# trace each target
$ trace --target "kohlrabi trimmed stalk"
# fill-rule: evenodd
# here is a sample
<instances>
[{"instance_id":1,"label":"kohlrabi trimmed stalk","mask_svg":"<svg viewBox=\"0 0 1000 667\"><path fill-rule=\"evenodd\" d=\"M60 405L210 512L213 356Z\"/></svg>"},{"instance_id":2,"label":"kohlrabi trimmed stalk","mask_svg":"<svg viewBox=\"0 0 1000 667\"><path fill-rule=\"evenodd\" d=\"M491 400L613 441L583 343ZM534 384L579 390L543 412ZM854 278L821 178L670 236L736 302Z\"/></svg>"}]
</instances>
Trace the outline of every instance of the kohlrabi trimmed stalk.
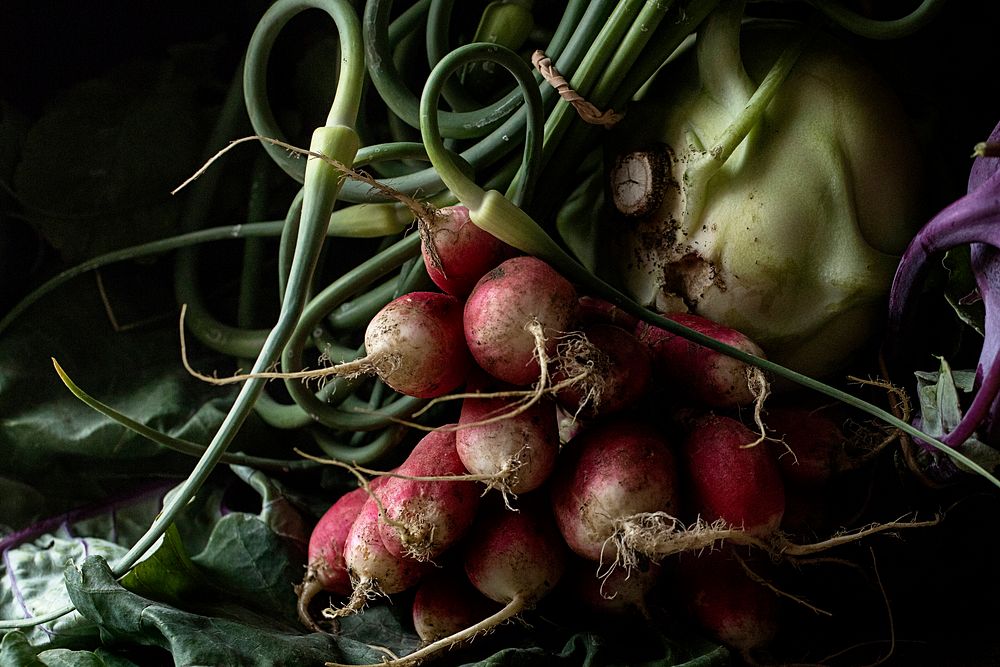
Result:
<instances>
[{"instance_id":1,"label":"kohlrabi trimmed stalk","mask_svg":"<svg viewBox=\"0 0 1000 667\"><path fill-rule=\"evenodd\" d=\"M883 320L884 301L900 254L914 231L918 162L901 107L870 70L830 40L801 26L741 26L742 2L726 2L703 25L693 53L668 66L635 104L614 134L619 156L611 175L612 198L626 217L617 229L615 261L624 288L640 303L663 312L688 310L746 333L777 363L814 377L839 372Z\"/></svg>"}]
</instances>

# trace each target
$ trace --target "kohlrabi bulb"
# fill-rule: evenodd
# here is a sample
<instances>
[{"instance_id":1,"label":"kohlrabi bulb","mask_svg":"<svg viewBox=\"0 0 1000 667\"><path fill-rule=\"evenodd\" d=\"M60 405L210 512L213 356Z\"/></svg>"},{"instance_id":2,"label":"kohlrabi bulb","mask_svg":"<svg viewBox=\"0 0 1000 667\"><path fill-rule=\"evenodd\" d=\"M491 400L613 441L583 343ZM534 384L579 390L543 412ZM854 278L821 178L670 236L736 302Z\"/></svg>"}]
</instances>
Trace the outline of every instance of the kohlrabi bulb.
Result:
<instances>
[{"instance_id":1,"label":"kohlrabi bulb","mask_svg":"<svg viewBox=\"0 0 1000 667\"><path fill-rule=\"evenodd\" d=\"M628 158L612 180L612 196L625 213L614 230L617 270L624 288L640 302L662 311L687 309L744 332L759 343L772 360L806 374L820 377L843 368L854 352L869 341L885 319L885 300L901 253L917 228L918 157L900 104L871 71L843 48L815 35L789 50L806 28L739 29L731 17L711 17L693 51L666 67L614 132L620 153L658 154L664 183L648 190L657 203L649 213L635 203L635 185Z\"/></svg>"}]
</instances>

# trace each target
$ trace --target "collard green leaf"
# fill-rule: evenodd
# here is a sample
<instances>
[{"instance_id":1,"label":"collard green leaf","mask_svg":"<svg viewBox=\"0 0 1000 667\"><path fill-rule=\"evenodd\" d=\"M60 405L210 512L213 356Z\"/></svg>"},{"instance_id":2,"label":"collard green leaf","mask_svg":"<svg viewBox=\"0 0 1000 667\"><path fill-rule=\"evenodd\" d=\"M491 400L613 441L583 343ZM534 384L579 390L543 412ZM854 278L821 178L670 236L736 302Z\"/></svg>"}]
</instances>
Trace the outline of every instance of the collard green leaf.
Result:
<instances>
[{"instance_id":1,"label":"collard green leaf","mask_svg":"<svg viewBox=\"0 0 1000 667\"><path fill-rule=\"evenodd\" d=\"M15 528L29 524L35 516L37 508L45 504L45 499L43 495L29 484L23 481L0 475L0 497L4 498L4 503L0 517L0 537L6 533L14 532Z\"/></svg>"},{"instance_id":2,"label":"collard green leaf","mask_svg":"<svg viewBox=\"0 0 1000 667\"><path fill-rule=\"evenodd\" d=\"M725 647L706 641L691 633L684 643L669 637L641 624L636 624L630 631L615 633L578 632L570 634L562 645L547 650L542 642L504 649L478 662L468 663L464 667L547 667L551 666L582 667L724 667L731 664L731 654Z\"/></svg>"},{"instance_id":3,"label":"collard green leaf","mask_svg":"<svg viewBox=\"0 0 1000 667\"><path fill-rule=\"evenodd\" d=\"M231 466L232 470L259 495L260 513L225 511L224 507L219 508L220 513L200 551L192 555L192 561L212 587L224 592L228 597L285 622L297 624L296 598L293 587L301 581L305 570L308 530L302 517L286 498L277 484L262 473L242 466Z\"/></svg>"},{"instance_id":4,"label":"collard green leaf","mask_svg":"<svg viewBox=\"0 0 1000 667\"><path fill-rule=\"evenodd\" d=\"M0 638L0 667L44 667L44 663L36 657L35 652L26 636L21 631L12 631L7 633Z\"/></svg>"},{"instance_id":5,"label":"collard green leaf","mask_svg":"<svg viewBox=\"0 0 1000 667\"><path fill-rule=\"evenodd\" d=\"M238 512L223 516L215 526L204 550L191 558L213 586L255 608L266 610L276 618L291 620L296 619L294 585L301 581L305 568L305 556L301 554L296 558L285 541L275 534L259 516Z\"/></svg>"},{"instance_id":6,"label":"collard green leaf","mask_svg":"<svg viewBox=\"0 0 1000 667\"><path fill-rule=\"evenodd\" d=\"M365 609L362 613L340 619L338 637L347 640L341 643L344 659L354 664L366 664L384 661L387 653L371 648L375 645L397 656L407 655L421 647L421 641L409 623L409 607L404 604L382 602L373 604Z\"/></svg>"},{"instance_id":7,"label":"collard green leaf","mask_svg":"<svg viewBox=\"0 0 1000 667\"><path fill-rule=\"evenodd\" d=\"M14 181L15 189L32 223L68 262L74 263L107 251L165 237L176 232L183 199L170 196L170 191L196 168L209 124L202 120L196 96L197 88L166 63L136 62L121 66L102 77L80 83L62 94L30 129L25 139Z\"/></svg>"},{"instance_id":8,"label":"collard green leaf","mask_svg":"<svg viewBox=\"0 0 1000 667\"><path fill-rule=\"evenodd\" d=\"M230 466L235 474L249 485L260 495L261 503L260 518L275 534L284 538L293 545L297 545L304 554L307 549L310 531L300 512L294 507L281 485L260 471L244 466Z\"/></svg>"},{"instance_id":9,"label":"collard green leaf","mask_svg":"<svg viewBox=\"0 0 1000 667\"><path fill-rule=\"evenodd\" d=\"M176 527L171 526L147 557L139 562L132 570L121 579L122 585L137 594L175 604L180 604L186 599L197 597L197 593L206 586L205 580L186 552Z\"/></svg>"},{"instance_id":10,"label":"collard green leaf","mask_svg":"<svg viewBox=\"0 0 1000 667\"><path fill-rule=\"evenodd\" d=\"M115 655L106 650L100 649L93 651L65 649L51 649L39 653L37 658L44 667L139 667L130 660Z\"/></svg>"},{"instance_id":11,"label":"collard green leaf","mask_svg":"<svg viewBox=\"0 0 1000 667\"><path fill-rule=\"evenodd\" d=\"M303 635L217 617L194 614L132 593L116 582L106 562L100 558L86 559L81 567L71 567L66 570L66 583L72 601L87 619L100 625L105 635L119 642L158 646L169 652L177 665L232 665L269 667L319 665L324 661L340 659L341 655L332 636L319 633Z\"/></svg>"},{"instance_id":12,"label":"collard green leaf","mask_svg":"<svg viewBox=\"0 0 1000 667\"><path fill-rule=\"evenodd\" d=\"M62 573L68 564L81 562L90 555L97 555L113 561L126 553L124 547L96 537L77 537L65 529L55 533L45 534L30 542L3 552L4 576L0 590L0 617L7 619L26 619L36 617L67 606L69 600L63 581ZM71 613L52 622L23 632L31 644L58 647L97 637L96 627L77 613Z\"/></svg>"},{"instance_id":13,"label":"collard green leaf","mask_svg":"<svg viewBox=\"0 0 1000 667\"><path fill-rule=\"evenodd\" d=\"M37 304L0 337L0 448L5 460L4 474L34 488L44 503L35 509L35 517L50 516L166 476L186 477L194 459L161 448L134 434L81 403L62 384L51 365L53 356L94 394L139 421L170 434L199 442L207 442L222 419L233 395L229 391L212 388L188 376L180 363L176 331L173 326L116 332L109 323L94 281L80 278ZM0 515L0 523L11 522Z\"/></svg>"}]
</instances>

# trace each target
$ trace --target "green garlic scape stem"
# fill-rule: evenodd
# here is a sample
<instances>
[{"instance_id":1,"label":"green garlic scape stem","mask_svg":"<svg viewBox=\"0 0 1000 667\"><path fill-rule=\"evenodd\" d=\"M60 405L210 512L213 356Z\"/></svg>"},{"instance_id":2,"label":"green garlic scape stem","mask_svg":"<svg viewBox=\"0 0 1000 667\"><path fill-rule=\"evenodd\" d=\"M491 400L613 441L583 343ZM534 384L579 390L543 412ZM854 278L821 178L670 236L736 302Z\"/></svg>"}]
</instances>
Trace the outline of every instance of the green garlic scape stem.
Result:
<instances>
[{"instance_id":1,"label":"green garlic scape stem","mask_svg":"<svg viewBox=\"0 0 1000 667\"><path fill-rule=\"evenodd\" d=\"M112 419L119 424L157 444L181 453L193 456L202 456L207 448L199 443L170 436L133 419L91 396L77 385L53 358L54 368L68 390L86 405ZM226 452L220 458L221 463L250 466L272 472L285 472L315 468L318 464L307 459L281 460L235 452Z\"/></svg>"},{"instance_id":2,"label":"green garlic scape stem","mask_svg":"<svg viewBox=\"0 0 1000 667\"><path fill-rule=\"evenodd\" d=\"M265 371L275 363L301 316L316 262L326 235L326 227L340 188L341 174L323 160L309 159L306 164L302 220L298 237L296 253L278 321L268 336L252 370L256 373ZM314 130L310 151L329 156L347 165L352 164L360 143L352 125L358 110L363 78L363 56L361 52L360 31L356 15L346 2L325 1L317 3L306 3L295 0L279 0L265 15L272 17L286 17L308 8L319 6L327 11L334 20L341 38L342 64L339 83L328 118L331 124ZM121 577L154 545L204 483L237 433L264 387L263 380L252 379L243 384L233 405L216 434L190 475L146 532L112 570Z\"/></svg>"},{"instance_id":3,"label":"green garlic scape stem","mask_svg":"<svg viewBox=\"0 0 1000 667\"><path fill-rule=\"evenodd\" d=\"M623 0L613 11L594 41L592 47L588 49L583 60L568 78L571 87L585 97L589 96L592 88L597 82L604 68L612 57L615 46L623 40L633 22L641 10L642 0ZM571 105L564 103L556 105L546 122L542 165L548 165L555 150L560 147L562 138L571 125L577 118L577 113Z\"/></svg>"},{"instance_id":4,"label":"green garlic scape stem","mask_svg":"<svg viewBox=\"0 0 1000 667\"><path fill-rule=\"evenodd\" d=\"M480 206L486 193L457 166L445 148L439 129L437 105L445 82L453 73L466 64L483 60L490 60L504 67L514 76L526 100L529 117L526 129L522 170L525 174L534 173L534 165L539 164L542 146L539 131L544 122L541 94L531 68L514 52L503 46L485 43L473 43L460 47L441 60L428 76L420 102L420 124L422 136L427 154L442 180L460 202L472 211ZM529 184L533 180L529 175L525 180Z\"/></svg>"},{"instance_id":5,"label":"green garlic scape stem","mask_svg":"<svg viewBox=\"0 0 1000 667\"><path fill-rule=\"evenodd\" d=\"M906 36L928 23L943 7L946 0L923 0L910 14L895 20L887 20L873 19L859 15L838 0L806 0L812 5L840 26L860 36L872 39L895 39Z\"/></svg>"},{"instance_id":6,"label":"green garlic scape stem","mask_svg":"<svg viewBox=\"0 0 1000 667\"><path fill-rule=\"evenodd\" d=\"M607 106L615 90L627 73L631 70L666 15L673 10L676 1L648 0L631 23L608 64L604 67L600 77L589 96L590 101L599 108Z\"/></svg>"},{"instance_id":7,"label":"green garlic scape stem","mask_svg":"<svg viewBox=\"0 0 1000 667\"><path fill-rule=\"evenodd\" d=\"M419 127L419 102L416 96L405 84L393 61L388 33L388 21L393 4L388 0L370 0L366 3L364 15L364 38L367 63L372 82L384 102L395 115L414 128ZM477 138L492 131L506 120L520 104L520 99L515 92L485 108L467 112L444 112L442 122L445 137L463 139Z\"/></svg>"}]
</instances>

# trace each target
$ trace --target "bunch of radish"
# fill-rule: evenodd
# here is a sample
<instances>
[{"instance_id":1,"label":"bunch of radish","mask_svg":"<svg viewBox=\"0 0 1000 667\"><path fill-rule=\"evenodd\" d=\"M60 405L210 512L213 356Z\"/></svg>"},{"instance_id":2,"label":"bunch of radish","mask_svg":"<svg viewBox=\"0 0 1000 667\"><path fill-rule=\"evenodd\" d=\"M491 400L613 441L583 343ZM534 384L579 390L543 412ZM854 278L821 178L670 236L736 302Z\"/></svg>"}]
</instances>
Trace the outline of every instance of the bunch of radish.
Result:
<instances>
[{"instance_id":1,"label":"bunch of radish","mask_svg":"<svg viewBox=\"0 0 1000 667\"><path fill-rule=\"evenodd\" d=\"M422 231L427 270L441 291L403 295L375 316L365 338L378 376L398 391L416 396L456 398L455 420L426 432L399 467L338 499L316 525L310 545L308 572L299 589L302 622L319 630L309 605L319 591L330 593L329 618L360 612L371 597L413 591L413 624L426 646L392 663L411 664L487 630L553 596L567 596L600 613L650 615L659 597L683 595L692 618L732 648L748 654L772 639L779 604L774 593L753 579L731 543L776 553L787 546L782 531L788 489L824 480L843 460L832 452L846 437L829 417L819 430L816 411L778 405L774 428L767 428L766 381L757 369L631 316L603 301L583 293L542 260L519 254L471 224L462 207L442 211L447 227ZM759 357L764 352L745 335L698 316L678 312L670 318ZM821 450L801 435L822 432ZM680 572L686 586L665 585Z\"/></svg>"}]
</instances>

